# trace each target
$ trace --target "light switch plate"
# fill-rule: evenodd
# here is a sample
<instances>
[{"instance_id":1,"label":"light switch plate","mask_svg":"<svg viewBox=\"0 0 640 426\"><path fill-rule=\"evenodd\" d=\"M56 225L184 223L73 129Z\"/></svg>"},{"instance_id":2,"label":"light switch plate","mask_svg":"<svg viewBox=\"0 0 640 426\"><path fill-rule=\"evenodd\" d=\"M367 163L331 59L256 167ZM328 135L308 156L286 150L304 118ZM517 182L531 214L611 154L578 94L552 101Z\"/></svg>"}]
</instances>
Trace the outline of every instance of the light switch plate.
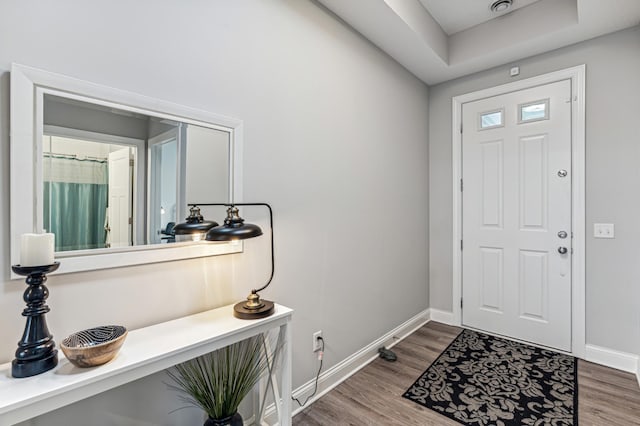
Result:
<instances>
[{"instance_id":1,"label":"light switch plate","mask_svg":"<svg viewBox=\"0 0 640 426\"><path fill-rule=\"evenodd\" d=\"M614 224L606 223L594 223L594 238L615 238L614 233Z\"/></svg>"}]
</instances>

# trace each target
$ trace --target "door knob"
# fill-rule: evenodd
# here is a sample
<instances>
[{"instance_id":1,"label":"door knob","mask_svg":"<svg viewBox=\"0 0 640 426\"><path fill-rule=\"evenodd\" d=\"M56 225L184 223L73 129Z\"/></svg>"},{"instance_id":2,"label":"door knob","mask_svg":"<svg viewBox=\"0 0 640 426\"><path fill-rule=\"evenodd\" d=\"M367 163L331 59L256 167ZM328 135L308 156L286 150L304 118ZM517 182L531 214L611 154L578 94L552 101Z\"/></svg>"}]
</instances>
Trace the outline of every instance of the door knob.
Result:
<instances>
[{"instance_id":1,"label":"door knob","mask_svg":"<svg viewBox=\"0 0 640 426\"><path fill-rule=\"evenodd\" d=\"M566 254L568 250L567 249L566 247L560 246L562 247L558 247L558 252L561 254Z\"/></svg>"},{"instance_id":2,"label":"door knob","mask_svg":"<svg viewBox=\"0 0 640 426\"><path fill-rule=\"evenodd\" d=\"M558 235L559 238L563 239L567 237L568 235L566 231L559 231L557 235Z\"/></svg>"}]
</instances>

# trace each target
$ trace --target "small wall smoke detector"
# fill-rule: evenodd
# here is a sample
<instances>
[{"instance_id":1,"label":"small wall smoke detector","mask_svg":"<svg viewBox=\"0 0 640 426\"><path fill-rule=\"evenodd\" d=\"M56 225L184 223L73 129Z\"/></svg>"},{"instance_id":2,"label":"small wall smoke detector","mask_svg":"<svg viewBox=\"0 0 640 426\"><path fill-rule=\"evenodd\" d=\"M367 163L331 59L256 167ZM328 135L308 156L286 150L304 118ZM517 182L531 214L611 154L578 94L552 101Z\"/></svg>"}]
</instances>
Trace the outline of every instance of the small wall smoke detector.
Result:
<instances>
[{"instance_id":1,"label":"small wall smoke detector","mask_svg":"<svg viewBox=\"0 0 640 426\"><path fill-rule=\"evenodd\" d=\"M513 0L496 0L491 4L490 9L491 11L495 13L499 13L507 11L511 6L513 2Z\"/></svg>"}]
</instances>

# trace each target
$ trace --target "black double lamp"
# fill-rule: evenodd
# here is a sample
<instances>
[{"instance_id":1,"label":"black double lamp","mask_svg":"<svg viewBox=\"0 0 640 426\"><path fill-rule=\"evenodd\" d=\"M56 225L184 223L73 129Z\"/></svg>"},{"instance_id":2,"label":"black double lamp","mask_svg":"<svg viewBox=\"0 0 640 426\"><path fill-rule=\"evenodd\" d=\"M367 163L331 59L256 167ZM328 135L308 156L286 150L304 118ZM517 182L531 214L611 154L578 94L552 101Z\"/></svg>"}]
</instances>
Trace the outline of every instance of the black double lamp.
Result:
<instances>
[{"instance_id":1,"label":"black double lamp","mask_svg":"<svg viewBox=\"0 0 640 426\"><path fill-rule=\"evenodd\" d=\"M241 319L256 319L268 317L274 313L274 303L270 301L261 299L258 293L268 287L274 277L274 251L273 228L273 215L271 206L266 203L199 203L190 205L190 213L185 222L176 225L174 229L175 235L194 235L206 233L204 240L216 242L228 242L242 240L257 237L263 235L262 229L257 225L245 222L239 214L238 206L265 206L269 212L271 259L271 274L266 284L259 288L253 289L245 301L237 303L234 307L234 316ZM198 206L227 206L227 215L222 226L216 222L205 220Z\"/></svg>"}]
</instances>

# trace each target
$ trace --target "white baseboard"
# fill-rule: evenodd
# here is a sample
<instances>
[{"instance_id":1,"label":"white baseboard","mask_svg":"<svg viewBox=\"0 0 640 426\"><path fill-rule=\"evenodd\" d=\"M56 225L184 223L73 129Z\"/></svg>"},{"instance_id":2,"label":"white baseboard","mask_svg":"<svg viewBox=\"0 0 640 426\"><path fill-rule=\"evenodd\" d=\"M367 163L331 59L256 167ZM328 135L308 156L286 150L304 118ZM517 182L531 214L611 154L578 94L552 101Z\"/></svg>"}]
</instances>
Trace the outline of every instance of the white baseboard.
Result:
<instances>
[{"instance_id":1,"label":"white baseboard","mask_svg":"<svg viewBox=\"0 0 640 426\"><path fill-rule=\"evenodd\" d=\"M454 325L454 317L453 312L446 311L430 308L430 320L450 325Z\"/></svg>"},{"instance_id":2,"label":"white baseboard","mask_svg":"<svg viewBox=\"0 0 640 426\"><path fill-rule=\"evenodd\" d=\"M298 407L297 403L293 402L293 415L298 413L351 376L374 360L378 357L378 348L383 346L390 348L428 322L430 317L429 309L426 309L384 335L344 360L333 366L320 374L318 381L318 389L316 394L310 398L305 407ZM293 391L293 396L299 400L303 401L312 393L314 388L315 378L312 379ZM277 419L275 411L275 406L273 404L265 410L265 417L269 424L273 424Z\"/></svg>"},{"instance_id":3,"label":"white baseboard","mask_svg":"<svg viewBox=\"0 0 640 426\"><path fill-rule=\"evenodd\" d=\"M585 360L620 370L633 373L637 375L640 383L640 369L639 356L606 348L594 345L587 344L585 350Z\"/></svg>"},{"instance_id":4,"label":"white baseboard","mask_svg":"<svg viewBox=\"0 0 640 426\"><path fill-rule=\"evenodd\" d=\"M429 321L429 311L428 309L419 313L407 321L329 369L320 375L318 382L318 390L315 396L310 399L305 407L295 407L293 411L294 415L334 388L348 378L367 365L378 357L378 348L383 346L390 348L422 326ZM313 392L314 384L313 379L298 388L293 393L294 397L301 400Z\"/></svg>"}]
</instances>

